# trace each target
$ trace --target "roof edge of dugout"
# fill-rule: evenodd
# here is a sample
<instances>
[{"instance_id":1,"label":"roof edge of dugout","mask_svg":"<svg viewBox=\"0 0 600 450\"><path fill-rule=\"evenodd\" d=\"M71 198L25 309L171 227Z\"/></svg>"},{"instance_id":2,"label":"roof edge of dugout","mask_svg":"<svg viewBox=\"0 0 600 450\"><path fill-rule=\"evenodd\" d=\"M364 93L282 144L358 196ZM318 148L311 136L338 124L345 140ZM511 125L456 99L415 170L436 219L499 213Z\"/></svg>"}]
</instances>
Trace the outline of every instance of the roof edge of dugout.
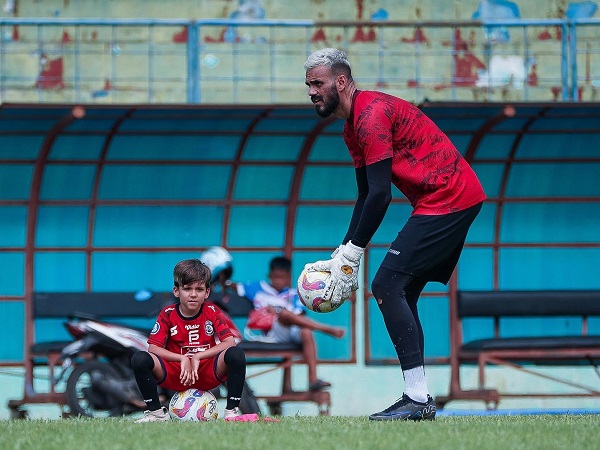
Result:
<instances>
[{"instance_id":1,"label":"roof edge of dugout","mask_svg":"<svg viewBox=\"0 0 600 450\"><path fill-rule=\"evenodd\" d=\"M255 104L213 104L161 103L145 104L121 103L105 104L83 103L76 102L70 103L19 103L5 102L0 104L0 109L23 109L27 108L34 109L63 109L79 106L89 109L97 109L101 110L112 109L132 109L161 110L165 109L188 110L220 109L259 110L294 109L304 109L311 110L315 107L310 103ZM600 102L540 102L508 101L488 102L466 101L453 102L449 101L431 101L427 100L422 102L411 102L421 108L436 107L486 109L510 105L516 108L554 108L561 109L565 108L586 109L600 108Z\"/></svg>"}]
</instances>

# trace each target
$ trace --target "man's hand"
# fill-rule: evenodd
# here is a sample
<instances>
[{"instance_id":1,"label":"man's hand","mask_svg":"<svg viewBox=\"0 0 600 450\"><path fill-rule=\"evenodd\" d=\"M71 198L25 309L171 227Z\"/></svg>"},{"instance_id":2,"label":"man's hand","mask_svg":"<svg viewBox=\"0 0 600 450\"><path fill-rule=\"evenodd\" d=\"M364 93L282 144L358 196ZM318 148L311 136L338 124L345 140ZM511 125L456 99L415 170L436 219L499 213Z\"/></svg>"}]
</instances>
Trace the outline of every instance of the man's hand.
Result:
<instances>
[{"instance_id":1,"label":"man's hand","mask_svg":"<svg viewBox=\"0 0 600 450\"><path fill-rule=\"evenodd\" d=\"M358 268L365 248L355 246L351 241L346 244L339 247L332 255L333 259L322 261L317 261L304 267L309 271L326 271L332 273L325 286L324 299L330 301L333 304L338 304L350 296L351 292L358 289Z\"/></svg>"}]
</instances>

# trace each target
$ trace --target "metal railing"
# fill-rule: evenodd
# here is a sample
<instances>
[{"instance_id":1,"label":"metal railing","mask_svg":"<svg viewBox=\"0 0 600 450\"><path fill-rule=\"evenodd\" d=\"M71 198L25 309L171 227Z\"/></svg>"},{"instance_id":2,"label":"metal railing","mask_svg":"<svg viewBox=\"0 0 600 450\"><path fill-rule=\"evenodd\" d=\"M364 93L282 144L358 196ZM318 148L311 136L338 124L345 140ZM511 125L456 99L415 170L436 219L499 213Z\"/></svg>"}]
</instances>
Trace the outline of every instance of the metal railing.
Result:
<instances>
[{"instance_id":1,"label":"metal railing","mask_svg":"<svg viewBox=\"0 0 600 450\"><path fill-rule=\"evenodd\" d=\"M290 103L305 102L303 63L307 55L318 47L333 46L345 49L348 53L358 85L364 89L380 89L412 101L509 100L536 101L594 101L600 87L600 20L518 20L491 22L325 22L285 20L242 21L222 19L190 20L126 19L16 19L0 19L0 98L1 102L120 103L257 103Z\"/></svg>"}]
</instances>

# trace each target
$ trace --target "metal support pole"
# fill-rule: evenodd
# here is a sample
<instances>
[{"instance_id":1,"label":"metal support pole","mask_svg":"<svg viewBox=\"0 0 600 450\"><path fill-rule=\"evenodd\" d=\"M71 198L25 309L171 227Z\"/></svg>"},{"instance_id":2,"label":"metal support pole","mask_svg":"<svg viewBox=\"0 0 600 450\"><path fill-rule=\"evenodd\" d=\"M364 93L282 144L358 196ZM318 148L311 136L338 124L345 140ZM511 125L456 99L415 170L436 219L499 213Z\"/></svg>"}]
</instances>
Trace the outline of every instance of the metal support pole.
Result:
<instances>
[{"instance_id":1,"label":"metal support pole","mask_svg":"<svg viewBox=\"0 0 600 450\"><path fill-rule=\"evenodd\" d=\"M187 103L192 104L196 104L201 102L201 95L199 71L199 47L198 43L199 29L199 25L196 23L190 23L187 27L188 31L187 50Z\"/></svg>"},{"instance_id":2,"label":"metal support pole","mask_svg":"<svg viewBox=\"0 0 600 450\"><path fill-rule=\"evenodd\" d=\"M569 65L568 42L568 28L565 21L561 25L562 34L561 43L561 75L562 97L563 101L569 100L568 79Z\"/></svg>"},{"instance_id":3,"label":"metal support pole","mask_svg":"<svg viewBox=\"0 0 600 450\"><path fill-rule=\"evenodd\" d=\"M573 22L569 22L568 26L569 30L570 59L571 75L571 99L574 101L579 101L578 90L578 81L577 58L577 45L576 26Z\"/></svg>"}]
</instances>

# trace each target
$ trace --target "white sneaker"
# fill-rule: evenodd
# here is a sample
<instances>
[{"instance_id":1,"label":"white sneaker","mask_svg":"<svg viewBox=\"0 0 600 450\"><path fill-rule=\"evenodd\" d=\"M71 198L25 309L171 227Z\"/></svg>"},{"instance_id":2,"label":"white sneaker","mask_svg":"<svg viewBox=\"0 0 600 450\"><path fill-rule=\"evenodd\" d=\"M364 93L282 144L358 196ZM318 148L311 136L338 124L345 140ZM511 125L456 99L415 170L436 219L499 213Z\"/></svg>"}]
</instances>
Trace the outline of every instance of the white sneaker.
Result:
<instances>
[{"instance_id":1,"label":"white sneaker","mask_svg":"<svg viewBox=\"0 0 600 450\"><path fill-rule=\"evenodd\" d=\"M170 416L166 408L164 406L159 409L154 411L145 411L143 417L135 421L135 423L156 422L162 422L170 420Z\"/></svg>"},{"instance_id":2,"label":"white sneaker","mask_svg":"<svg viewBox=\"0 0 600 450\"><path fill-rule=\"evenodd\" d=\"M241 415L241 413L238 407L235 407L235 408L231 410L227 409L224 409L224 412L223 419L226 419L236 417Z\"/></svg>"}]
</instances>

